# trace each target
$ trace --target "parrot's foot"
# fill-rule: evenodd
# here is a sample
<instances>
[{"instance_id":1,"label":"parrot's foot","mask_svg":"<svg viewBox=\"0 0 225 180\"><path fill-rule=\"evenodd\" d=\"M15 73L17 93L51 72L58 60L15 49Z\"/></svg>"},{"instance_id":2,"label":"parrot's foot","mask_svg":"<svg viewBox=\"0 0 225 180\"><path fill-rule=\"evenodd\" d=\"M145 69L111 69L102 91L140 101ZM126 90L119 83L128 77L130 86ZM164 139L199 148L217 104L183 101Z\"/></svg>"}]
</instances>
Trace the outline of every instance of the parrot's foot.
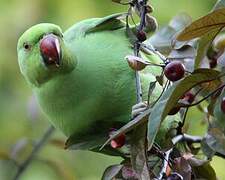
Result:
<instances>
[{"instance_id":1,"label":"parrot's foot","mask_svg":"<svg viewBox=\"0 0 225 180\"><path fill-rule=\"evenodd\" d=\"M146 110L147 106L147 103L143 102L139 102L141 103L135 104L132 108L132 113L131 114L132 118L136 117L137 116L142 113L142 112Z\"/></svg>"}]
</instances>

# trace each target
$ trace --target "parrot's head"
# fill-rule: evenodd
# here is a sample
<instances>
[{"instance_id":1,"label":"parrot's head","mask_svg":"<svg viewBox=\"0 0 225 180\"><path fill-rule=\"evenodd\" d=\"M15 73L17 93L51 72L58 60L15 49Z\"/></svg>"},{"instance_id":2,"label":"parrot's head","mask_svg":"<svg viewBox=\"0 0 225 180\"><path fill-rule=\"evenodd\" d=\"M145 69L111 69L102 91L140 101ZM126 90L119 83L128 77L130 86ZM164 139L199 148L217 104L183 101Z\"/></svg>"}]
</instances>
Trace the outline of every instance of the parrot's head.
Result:
<instances>
[{"instance_id":1,"label":"parrot's head","mask_svg":"<svg viewBox=\"0 0 225 180\"><path fill-rule=\"evenodd\" d=\"M22 73L28 82L32 85L38 87L52 79L58 76L62 75L66 73L70 73L76 66L77 62L76 63L76 58L72 54L69 47L65 43L61 29L57 26L53 24L43 23L44 24L39 24L32 27L23 33L18 42L17 48L18 58L20 69Z\"/></svg>"}]
</instances>

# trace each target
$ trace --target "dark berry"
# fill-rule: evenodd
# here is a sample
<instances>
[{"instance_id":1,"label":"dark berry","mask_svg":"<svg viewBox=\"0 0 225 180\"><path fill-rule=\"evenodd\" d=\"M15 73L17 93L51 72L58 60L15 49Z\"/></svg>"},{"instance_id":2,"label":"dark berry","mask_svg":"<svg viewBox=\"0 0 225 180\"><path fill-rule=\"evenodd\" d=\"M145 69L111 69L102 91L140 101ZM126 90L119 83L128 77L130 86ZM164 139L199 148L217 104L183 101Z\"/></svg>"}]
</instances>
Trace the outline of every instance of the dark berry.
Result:
<instances>
[{"instance_id":1,"label":"dark berry","mask_svg":"<svg viewBox=\"0 0 225 180\"><path fill-rule=\"evenodd\" d=\"M121 148L125 143L125 135L123 134L118 137L112 140L111 143L110 142L112 148L116 149L117 148Z\"/></svg>"},{"instance_id":2,"label":"dark berry","mask_svg":"<svg viewBox=\"0 0 225 180\"><path fill-rule=\"evenodd\" d=\"M194 94L192 92L188 92L186 93L185 93L183 98L182 99L187 101L187 102L191 104L194 100L195 98Z\"/></svg>"},{"instance_id":3,"label":"dark berry","mask_svg":"<svg viewBox=\"0 0 225 180\"><path fill-rule=\"evenodd\" d=\"M137 37L140 42L142 42L146 40L147 38L147 36L145 32L143 31L138 31L137 33Z\"/></svg>"},{"instance_id":4,"label":"dark berry","mask_svg":"<svg viewBox=\"0 0 225 180\"><path fill-rule=\"evenodd\" d=\"M216 67L217 65L217 59L210 59L209 62L210 60L209 65L211 69Z\"/></svg>"},{"instance_id":5,"label":"dark berry","mask_svg":"<svg viewBox=\"0 0 225 180\"><path fill-rule=\"evenodd\" d=\"M174 115L179 112L180 108L181 107L173 107L168 114L169 115Z\"/></svg>"},{"instance_id":6,"label":"dark berry","mask_svg":"<svg viewBox=\"0 0 225 180\"><path fill-rule=\"evenodd\" d=\"M215 48L210 47L212 48L209 48L208 52L207 50L207 55L208 59L213 59L217 58L218 54L219 53L215 50L213 49Z\"/></svg>"},{"instance_id":7,"label":"dark berry","mask_svg":"<svg viewBox=\"0 0 225 180\"><path fill-rule=\"evenodd\" d=\"M110 143L112 148L116 149L117 148L121 148L125 143L126 139L125 134L122 134L116 138L110 141L112 142ZM116 129L112 128L111 130L110 128L110 135L112 135L114 131L115 133Z\"/></svg>"},{"instance_id":8,"label":"dark berry","mask_svg":"<svg viewBox=\"0 0 225 180\"><path fill-rule=\"evenodd\" d=\"M224 114L225 114L225 98L224 96L221 102L221 109Z\"/></svg>"},{"instance_id":9,"label":"dark berry","mask_svg":"<svg viewBox=\"0 0 225 180\"><path fill-rule=\"evenodd\" d=\"M185 71L184 67L182 63L178 61L173 61L169 63L168 63L165 68L164 71L165 76L169 79L168 80L172 81L176 81L179 80L184 77Z\"/></svg>"}]
</instances>

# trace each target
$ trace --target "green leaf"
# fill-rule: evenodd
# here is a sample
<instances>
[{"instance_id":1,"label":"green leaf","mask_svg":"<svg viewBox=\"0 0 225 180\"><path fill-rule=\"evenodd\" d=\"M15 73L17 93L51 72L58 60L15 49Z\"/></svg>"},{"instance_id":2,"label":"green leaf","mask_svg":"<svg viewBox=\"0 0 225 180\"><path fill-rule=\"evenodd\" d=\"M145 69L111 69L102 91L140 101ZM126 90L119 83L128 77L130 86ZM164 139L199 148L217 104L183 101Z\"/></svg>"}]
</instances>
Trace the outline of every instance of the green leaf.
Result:
<instances>
[{"instance_id":1,"label":"green leaf","mask_svg":"<svg viewBox=\"0 0 225 180\"><path fill-rule=\"evenodd\" d=\"M148 93L148 105L150 102L150 98L156 86L157 81L153 81L155 82L150 82Z\"/></svg>"},{"instance_id":2,"label":"green leaf","mask_svg":"<svg viewBox=\"0 0 225 180\"><path fill-rule=\"evenodd\" d=\"M185 26L186 26L192 22L192 18L186 13L180 13L174 17L173 18L169 23L169 26L176 30L176 32L177 32L185 28Z\"/></svg>"},{"instance_id":3,"label":"green leaf","mask_svg":"<svg viewBox=\"0 0 225 180\"><path fill-rule=\"evenodd\" d=\"M73 139L73 137L71 137L66 141L65 146L66 149L79 150L90 150L97 147L101 144L105 142L106 138L106 137L99 136L95 135L97 136L88 137L84 139L83 137L82 141L79 141L77 137L75 138L77 139Z\"/></svg>"},{"instance_id":4,"label":"green leaf","mask_svg":"<svg viewBox=\"0 0 225 180\"><path fill-rule=\"evenodd\" d=\"M204 35L199 41L197 53L197 58L196 56L194 68L197 69L199 66L200 68L201 62L205 56L208 48L211 44L214 39L217 35L222 29L223 28L220 27L216 28L209 32Z\"/></svg>"},{"instance_id":5,"label":"green leaf","mask_svg":"<svg viewBox=\"0 0 225 180\"><path fill-rule=\"evenodd\" d=\"M201 149L205 155L206 155L208 159L212 159L212 158L215 154L215 152L207 143L205 138L204 137L201 143Z\"/></svg>"},{"instance_id":6,"label":"green leaf","mask_svg":"<svg viewBox=\"0 0 225 180\"><path fill-rule=\"evenodd\" d=\"M205 141L207 144L213 151L218 152L224 155L225 155L225 136L221 129L219 128L210 128L207 135L205 137Z\"/></svg>"},{"instance_id":7,"label":"green leaf","mask_svg":"<svg viewBox=\"0 0 225 180\"><path fill-rule=\"evenodd\" d=\"M102 146L100 149L100 150L104 148L104 146L105 146L112 140L116 138L122 134L124 134L132 130L139 125L145 123L143 122L147 122L148 118L147 118L150 113L151 113L151 109L148 109L146 110L131 121L129 122L118 130L111 136L110 137Z\"/></svg>"},{"instance_id":8,"label":"green leaf","mask_svg":"<svg viewBox=\"0 0 225 180\"><path fill-rule=\"evenodd\" d=\"M197 20L192 23L187 27L178 35L177 40L182 41L184 41L200 37L212 31L213 30L223 28L225 25L225 8L220 9L216 10L215 11Z\"/></svg>"},{"instance_id":9,"label":"green leaf","mask_svg":"<svg viewBox=\"0 0 225 180\"><path fill-rule=\"evenodd\" d=\"M119 179L123 180L121 179L128 180L137 180L138 178L137 174L135 173L131 165L129 164L125 164L122 169L122 177Z\"/></svg>"},{"instance_id":10,"label":"green leaf","mask_svg":"<svg viewBox=\"0 0 225 180\"><path fill-rule=\"evenodd\" d=\"M207 160L197 159L196 157L192 157L188 159L187 160L192 167L201 166L206 165L204 164L208 164L209 161Z\"/></svg>"},{"instance_id":11,"label":"green leaf","mask_svg":"<svg viewBox=\"0 0 225 180\"><path fill-rule=\"evenodd\" d=\"M103 180L112 180L114 177L115 179L115 177L121 170L123 166L124 165L114 165L107 167L103 174L102 179Z\"/></svg>"},{"instance_id":12,"label":"green leaf","mask_svg":"<svg viewBox=\"0 0 225 180\"><path fill-rule=\"evenodd\" d=\"M213 9L217 9L224 8L225 6L225 0L218 0Z\"/></svg>"},{"instance_id":13,"label":"green leaf","mask_svg":"<svg viewBox=\"0 0 225 180\"><path fill-rule=\"evenodd\" d=\"M192 74L187 76L183 79L175 83L168 89L164 93L159 100L155 105L152 110L152 112L149 117L148 124L148 141L149 149L150 149L153 143L157 133L160 127L161 123L165 118L172 108L177 104L179 100L182 95L193 87L201 83L214 80L215 79L219 76L220 72L216 71L217 70L205 69L197 69L199 70L195 70Z\"/></svg>"},{"instance_id":14,"label":"green leaf","mask_svg":"<svg viewBox=\"0 0 225 180\"><path fill-rule=\"evenodd\" d=\"M72 136L68 138L65 144L65 148L67 149L74 150L89 150L95 152L100 152L100 148L102 145L107 139L106 134L108 133L103 133L105 134L96 134L84 135L80 135ZM119 156L123 157L125 156L122 151L121 151L117 149L114 149L110 146L108 145L103 148L105 149L101 149L101 153L113 156Z\"/></svg>"},{"instance_id":15,"label":"green leaf","mask_svg":"<svg viewBox=\"0 0 225 180\"><path fill-rule=\"evenodd\" d=\"M168 56L169 59L181 59L181 60L186 58L190 59L194 59L196 55L196 51L195 48L191 47L193 46L187 45L183 44L185 45L179 49L174 50L174 49L172 50Z\"/></svg>"},{"instance_id":16,"label":"green leaf","mask_svg":"<svg viewBox=\"0 0 225 180\"><path fill-rule=\"evenodd\" d=\"M190 165L186 159L182 157L178 157L180 158L175 158L174 162L175 161L173 168L174 171L178 173L186 180L191 180L191 175L192 169Z\"/></svg>"},{"instance_id":17,"label":"green leaf","mask_svg":"<svg viewBox=\"0 0 225 180\"><path fill-rule=\"evenodd\" d=\"M133 43L137 42L137 39L138 41L136 34L135 36L136 32L136 29L135 28L131 28L128 24L126 27L126 34L128 37L131 44L135 44Z\"/></svg>"},{"instance_id":18,"label":"green leaf","mask_svg":"<svg viewBox=\"0 0 225 180\"><path fill-rule=\"evenodd\" d=\"M205 163L204 165L200 166L196 166L192 168L194 172L194 173L196 176L196 178L206 179L213 180L217 180L216 174L213 168L212 167L209 163Z\"/></svg>"},{"instance_id":19,"label":"green leaf","mask_svg":"<svg viewBox=\"0 0 225 180\"><path fill-rule=\"evenodd\" d=\"M221 104L225 95L225 89L223 89L220 95L217 99L214 110L214 114L213 112L215 118L214 125L213 123L214 127L219 127L222 131L222 128L225 135L225 115L221 108Z\"/></svg>"},{"instance_id":20,"label":"green leaf","mask_svg":"<svg viewBox=\"0 0 225 180\"><path fill-rule=\"evenodd\" d=\"M190 16L184 13L181 13L174 17L169 23L169 24L158 31L146 41L146 44L150 43L152 45L161 52L165 53L169 53L172 48L172 41L175 36L175 34L184 28L188 24L190 24L191 20Z\"/></svg>"},{"instance_id":21,"label":"green leaf","mask_svg":"<svg viewBox=\"0 0 225 180\"><path fill-rule=\"evenodd\" d=\"M147 122L143 124L134 129L132 133L131 144L131 163L134 170L136 174L139 178L137 179L150 179L150 176L148 168L148 161L146 149L146 138L147 126Z\"/></svg>"}]
</instances>

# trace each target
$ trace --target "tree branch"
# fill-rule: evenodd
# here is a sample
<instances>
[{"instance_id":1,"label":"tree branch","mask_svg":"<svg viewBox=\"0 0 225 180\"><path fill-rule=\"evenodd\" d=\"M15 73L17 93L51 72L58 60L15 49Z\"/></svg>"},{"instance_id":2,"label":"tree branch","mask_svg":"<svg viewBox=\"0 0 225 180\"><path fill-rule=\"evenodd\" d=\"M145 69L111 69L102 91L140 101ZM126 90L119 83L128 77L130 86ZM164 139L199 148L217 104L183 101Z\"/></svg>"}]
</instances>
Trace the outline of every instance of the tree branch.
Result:
<instances>
[{"instance_id":1,"label":"tree branch","mask_svg":"<svg viewBox=\"0 0 225 180\"><path fill-rule=\"evenodd\" d=\"M173 150L173 148L170 149L164 153L165 155L163 163L163 166L157 178L159 180L163 179L164 175L165 174L166 174L167 167L169 163L169 159L170 155Z\"/></svg>"},{"instance_id":2,"label":"tree branch","mask_svg":"<svg viewBox=\"0 0 225 180\"><path fill-rule=\"evenodd\" d=\"M14 180L19 180L19 179L22 174L28 167L35 157L36 155L46 143L51 135L52 135L54 131L54 127L52 126L50 126L46 131L42 137L40 139L34 146L32 151L26 160L20 165L16 174L14 178Z\"/></svg>"}]
</instances>

